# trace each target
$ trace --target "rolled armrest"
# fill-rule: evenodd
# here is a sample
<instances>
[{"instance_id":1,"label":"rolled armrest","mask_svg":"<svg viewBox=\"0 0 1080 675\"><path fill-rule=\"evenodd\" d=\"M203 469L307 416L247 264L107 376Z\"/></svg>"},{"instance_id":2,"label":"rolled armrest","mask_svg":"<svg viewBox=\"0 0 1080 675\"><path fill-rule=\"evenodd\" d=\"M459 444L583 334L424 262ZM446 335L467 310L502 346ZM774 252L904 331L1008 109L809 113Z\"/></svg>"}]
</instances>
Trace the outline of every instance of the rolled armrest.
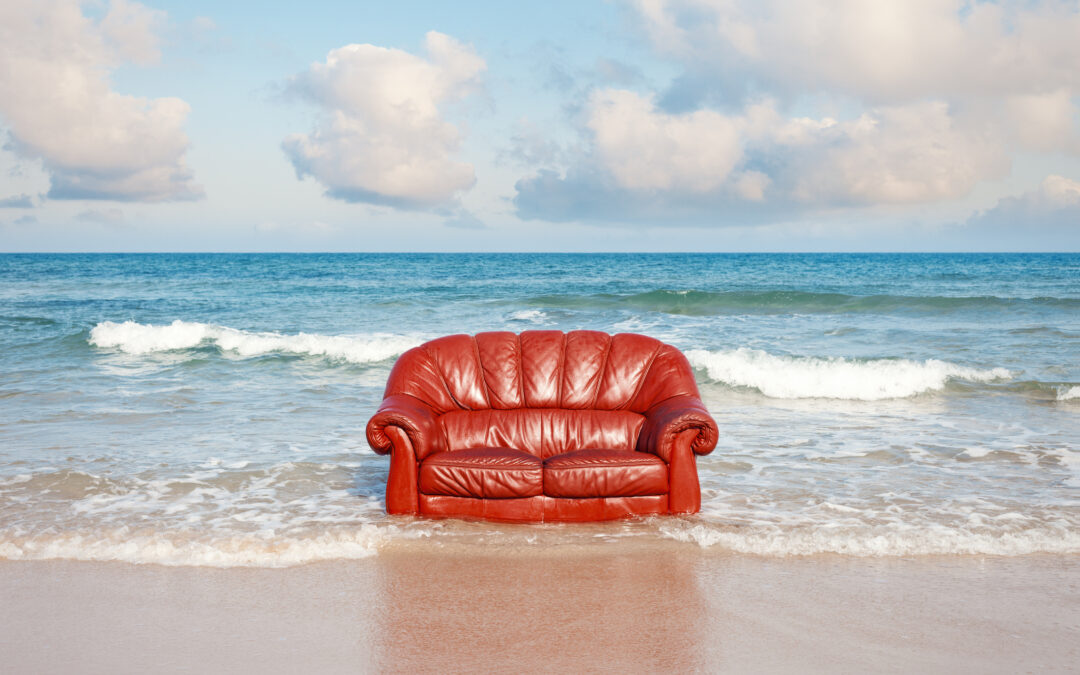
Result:
<instances>
[{"instance_id":1,"label":"rolled armrest","mask_svg":"<svg viewBox=\"0 0 1080 675\"><path fill-rule=\"evenodd\" d=\"M638 438L637 450L656 454L666 462L670 463L677 436L682 432L693 429L697 432L690 446L696 454L705 455L714 449L718 440L718 427L699 398L687 395L681 395L669 398L656 404L646 411L644 424Z\"/></svg>"},{"instance_id":2,"label":"rolled armrest","mask_svg":"<svg viewBox=\"0 0 1080 675\"><path fill-rule=\"evenodd\" d=\"M437 415L429 405L414 397L402 394L386 397L376 413L368 422L366 432L369 444L376 453L387 454L392 450L392 442L386 431L387 426L394 426L403 430L411 442L417 458L421 459L431 453L441 451L445 443L437 421Z\"/></svg>"}]
</instances>

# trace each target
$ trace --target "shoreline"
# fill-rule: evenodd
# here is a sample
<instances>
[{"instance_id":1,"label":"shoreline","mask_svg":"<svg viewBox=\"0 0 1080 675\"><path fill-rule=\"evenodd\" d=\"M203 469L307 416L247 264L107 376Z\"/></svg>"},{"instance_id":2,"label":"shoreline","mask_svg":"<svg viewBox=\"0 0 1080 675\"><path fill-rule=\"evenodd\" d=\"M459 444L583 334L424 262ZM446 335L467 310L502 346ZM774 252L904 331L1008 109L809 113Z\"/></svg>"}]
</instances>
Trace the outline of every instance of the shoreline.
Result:
<instances>
[{"instance_id":1,"label":"shoreline","mask_svg":"<svg viewBox=\"0 0 1080 675\"><path fill-rule=\"evenodd\" d=\"M285 568L173 567L112 562L0 560L0 595L6 602L0 617L0 653L11 672L440 672L537 670L571 672L808 672L1017 672L1073 672L1080 659L1080 556L1043 554L1013 557L935 556L907 558L856 558L833 555L779 558L701 551L682 546L632 549L431 550L418 542L364 559L320 562Z\"/></svg>"}]
</instances>

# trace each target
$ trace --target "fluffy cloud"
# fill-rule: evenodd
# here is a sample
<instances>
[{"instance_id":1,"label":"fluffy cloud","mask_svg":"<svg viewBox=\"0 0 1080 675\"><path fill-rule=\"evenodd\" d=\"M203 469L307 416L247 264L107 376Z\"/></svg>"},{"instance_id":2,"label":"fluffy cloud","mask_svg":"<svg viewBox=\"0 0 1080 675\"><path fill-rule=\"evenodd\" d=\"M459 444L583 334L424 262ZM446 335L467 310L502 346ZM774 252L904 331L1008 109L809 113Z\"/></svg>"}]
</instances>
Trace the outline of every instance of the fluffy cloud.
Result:
<instances>
[{"instance_id":1,"label":"fluffy cloud","mask_svg":"<svg viewBox=\"0 0 1080 675\"><path fill-rule=\"evenodd\" d=\"M723 185L741 158L738 122L722 114L710 110L681 115L668 115L656 111L652 101L629 91L603 90L593 95L590 106L591 110L587 126L592 135L597 161L609 172L620 187L633 190L683 190L691 192L708 192Z\"/></svg>"},{"instance_id":2,"label":"fluffy cloud","mask_svg":"<svg viewBox=\"0 0 1080 675\"><path fill-rule=\"evenodd\" d=\"M787 146L781 134L775 145L785 150L778 158L789 157L789 165L778 167L791 183L791 196L800 202L825 205L909 204L938 201L964 196L981 180L1000 177L1006 173L1010 164L993 132L973 120L955 120L947 105L938 101L877 108L848 122L792 120L791 126L805 126L807 139L796 146Z\"/></svg>"},{"instance_id":3,"label":"fluffy cloud","mask_svg":"<svg viewBox=\"0 0 1080 675\"><path fill-rule=\"evenodd\" d=\"M1074 2L973 3L959 0L907 0L899 3L832 0L793 4L776 0L632 0L632 4L653 47L685 68L666 90L648 93L606 89L592 93L578 125L585 151L575 161L537 165L534 174L518 182L515 203L522 217L558 220L634 220L720 224L793 217L828 209L882 205L916 205L964 198L978 183L1007 175L1013 154L1024 151L1080 153L1080 40L1080 14Z\"/></svg>"},{"instance_id":4,"label":"fluffy cloud","mask_svg":"<svg viewBox=\"0 0 1080 675\"><path fill-rule=\"evenodd\" d=\"M1065 85L1075 90L1080 83L1080 41L1080 16L1074 2L1051 0L1044 2L972 2L968 0L903 0L879 2L860 0L820 0L793 4L779 0L635 0L635 6L653 43L662 51L700 69L754 74L754 81L773 90L840 92L877 103L895 103L920 98L939 98L959 95L994 96L1051 92Z\"/></svg>"},{"instance_id":5,"label":"fluffy cloud","mask_svg":"<svg viewBox=\"0 0 1080 675\"><path fill-rule=\"evenodd\" d=\"M516 203L523 217L568 220L578 216L592 219L655 220L667 211L668 222L697 221L718 224L745 223L748 216L774 217L810 208L883 204L913 204L955 198L968 193L979 180L1001 176L1010 166L991 130L974 120L957 122L945 104L933 102L875 108L851 120L784 118L770 100L750 104L733 114L707 110L674 114L661 111L652 98L620 89L595 92L590 101L585 129L593 152L563 174L544 170L519 182Z\"/></svg>"},{"instance_id":6,"label":"fluffy cloud","mask_svg":"<svg viewBox=\"0 0 1080 675\"><path fill-rule=\"evenodd\" d=\"M0 4L0 116L10 135L7 147L25 158L40 159L52 182L47 196L54 199L104 199L126 201L157 201L195 199L202 195L184 161L189 142L182 129L190 107L177 97L150 99L119 94L110 88L108 70L123 63L148 64L158 59L154 27L164 16L137 3L114 0L98 22L84 16L79 3L73 0L19 0Z\"/></svg>"},{"instance_id":7,"label":"fluffy cloud","mask_svg":"<svg viewBox=\"0 0 1080 675\"><path fill-rule=\"evenodd\" d=\"M1019 94L1008 97L1004 104L1005 113L1008 126L1022 147L1041 152L1062 151L1080 155L1080 135L1077 124L1080 119L1080 109L1073 103L1074 95L1067 87L1045 93Z\"/></svg>"},{"instance_id":8,"label":"fluffy cloud","mask_svg":"<svg viewBox=\"0 0 1080 675\"><path fill-rule=\"evenodd\" d=\"M862 0L820 0L793 5L777 0L636 0L635 6L655 47L686 65L688 73L667 96L682 105L698 104L713 96L746 96L761 90L792 100L804 95L844 97L872 106L901 105L930 99L963 108L998 126L998 134L1034 151L1062 150L1080 154L1080 110L1075 101L1080 92L1080 13L1075 3L1064 0L983 2L964 0L909 0L893 2L866 2Z\"/></svg>"},{"instance_id":9,"label":"fluffy cloud","mask_svg":"<svg viewBox=\"0 0 1080 675\"><path fill-rule=\"evenodd\" d=\"M462 140L458 128L443 119L440 105L473 92L486 65L473 49L441 33L429 32L426 36L427 59L400 50L355 43L331 51L325 63L317 63L291 80L288 90L320 106L325 114L310 134L294 134L284 139L283 148L300 177L311 176L324 185L329 196L347 201L375 203L410 209L428 209L453 203L459 193L472 187L476 180L472 165L452 159Z\"/></svg>"}]
</instances>

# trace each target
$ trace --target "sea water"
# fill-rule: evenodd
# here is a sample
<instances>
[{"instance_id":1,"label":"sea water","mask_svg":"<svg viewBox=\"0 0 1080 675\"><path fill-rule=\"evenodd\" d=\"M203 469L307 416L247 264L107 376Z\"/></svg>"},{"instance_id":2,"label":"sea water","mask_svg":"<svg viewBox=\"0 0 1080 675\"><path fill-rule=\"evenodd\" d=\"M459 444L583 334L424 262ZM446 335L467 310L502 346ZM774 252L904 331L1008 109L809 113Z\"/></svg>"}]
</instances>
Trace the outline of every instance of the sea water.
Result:
<instances>
[{"instance_id":1,"label":"sea water","mask_svg":"<svg viewBox=\"0 0 1080 675\"><path fill-rule=\"evenodd\" d=\"M584 254L0 255L0 558L117 560L171 564L276 566L371 555L408 541L426 546L599 546L676 540L711 550L783 556L823 553L872 555L1080 553L1080 254L858 255ZM397 354L432 337L484 330L581 329L651 334L684 350L693 364L704 400L721 428L717 450L697 460L703 493L701 514L583 525L511 525L385 516L383 496L389 461L368 448L364 431Z\"/></svg>"}]
</instances>

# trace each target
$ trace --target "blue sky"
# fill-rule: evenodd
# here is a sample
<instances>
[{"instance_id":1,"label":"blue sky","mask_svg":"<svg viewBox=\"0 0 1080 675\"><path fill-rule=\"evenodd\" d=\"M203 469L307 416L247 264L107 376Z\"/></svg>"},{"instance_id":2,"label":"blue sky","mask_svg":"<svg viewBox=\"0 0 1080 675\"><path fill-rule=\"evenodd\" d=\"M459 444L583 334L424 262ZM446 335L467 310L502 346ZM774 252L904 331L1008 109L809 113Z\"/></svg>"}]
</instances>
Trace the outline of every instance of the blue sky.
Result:
<instances>
[{"instance_id":1,"label":"blue sky","mask_svg":"<svg viewBox=\"0 0 1080 675\"><path fill-rule=\"evenodd\" d=\"M0 250L386 251L645 250L1049 250L1080 250L1080 9L1076 2L805 2L682 0L545 3L249 3L10 0L0 12Z\"/></svg>"}]
</instances>

